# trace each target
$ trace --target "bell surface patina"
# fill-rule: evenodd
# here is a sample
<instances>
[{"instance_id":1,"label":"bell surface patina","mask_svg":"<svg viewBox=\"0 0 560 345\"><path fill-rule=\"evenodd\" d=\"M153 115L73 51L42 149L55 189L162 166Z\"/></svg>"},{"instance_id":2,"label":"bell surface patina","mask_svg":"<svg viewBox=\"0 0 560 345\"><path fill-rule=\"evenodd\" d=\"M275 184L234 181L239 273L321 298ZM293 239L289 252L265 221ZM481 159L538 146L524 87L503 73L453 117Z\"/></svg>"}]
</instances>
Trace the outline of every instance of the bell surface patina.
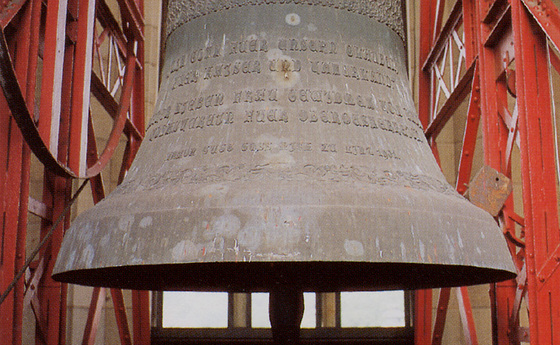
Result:
<instances>
[{"instance_id":1,"label":"bell surface patina","mask_svg":"<svg viewBox=\"0 0 560 345\"><path fill-rule=\"evenodd\" d=\"M72 283L136 289L182 290L267 291L281 285L294 286L303 291L412 289L477 284L514 278L516 272L501 232L491 215L469 203L447 183L428 146L411 97L406 66L405 38L401 1L287 1L200 1L169 0L167 37L159 98L141 147L123 183L105 199L76 218L66 235L54 271L54 279Z\"/></svg>"}]
</instances>

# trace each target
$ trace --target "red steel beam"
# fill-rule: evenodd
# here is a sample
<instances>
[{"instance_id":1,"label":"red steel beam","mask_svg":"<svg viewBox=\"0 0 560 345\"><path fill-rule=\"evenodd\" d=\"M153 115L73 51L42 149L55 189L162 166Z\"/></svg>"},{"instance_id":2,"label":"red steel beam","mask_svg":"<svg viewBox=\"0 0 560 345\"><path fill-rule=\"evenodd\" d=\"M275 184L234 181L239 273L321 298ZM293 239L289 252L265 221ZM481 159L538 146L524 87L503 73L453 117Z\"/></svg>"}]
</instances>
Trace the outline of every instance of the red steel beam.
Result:
<instances>
[{"instance_id":1,"label":"red steel beam","mask_svg":"<svg viewBox=\"0 0 560 345\"><path fill-rule=\"evenodd\" d=\"M522 2L547 36L558 50L560 49L560 11L552 0L541 0L537 1L533 0L522 0Z\"/></svg>"},{"instance_id":2,"label":"red steel beam","mask_svg":"<svg viewBox=\"0 0 560 345\"><path fill-rule=\"evenodd\" d=\"M118 289L110 289L118 328L121 342L121 345L132 345L132 342L128 326L126 311L122 290Z\"/></svg>"},{"instance_id":3,"label":"red steel beam","mask_svg":"<svg viewBox=\"0 0 560 345\"><path fill-rule=\"evenodd\" d=\"M77 23L77 35L73 68L72 113L70 119L70 137L69 139L71 152L69 156L68 165L70 169L80 175L84 175L86 167L86 146L89 113L91 76L93 52L93 44L95 20L95 1L87 0L80 0L79 5Z\"/></svg>"},{"instance_id":4,"label":"red steel beam","mask_svg":"<svg viewBox=\"0 0 560 345\"><path fill-rule=\"evenodd\" d=\"M106 289L97 287L93 289L93 291L89 311L83 338L82 345L95 345L95 339L101 316L102 309L105 304Z\"/></svg>"},{"instance_id":5,"label":"red steel beam","mask_svg":"<svg viewBox=\"0 0 560 345\"><path fill-rule=\"evenodd\" d=\"M62 71L64 60L64 46L66 39L66 26L67 0L49 0L46 12L44 48L43 51L43 66L41 88L41 95L40 112L38 128L42 141L46 143L48 149L53 152L57 152L56 148L58 136L58 118L60 111L60 101L62 86Z\"/></svg>"},{"instance_id":6,"label":"red steel beam","mask_svg":"<svg viewBox=\"0 0 560 345\"><path fill-rule=\"evenodd\" d=\"M444 104L431 121L425 131L425 135L429 138L436 137L451 118L464 99L469 95L472 89L475 66L474 62L467 70L465 74L461 79Z\"/></svg>"},{"instance_id":7,"label":"red steel beam","mask_svg":"<svg viewBox=\"0 0 560 345\"><path fill-rule=\"evenodd\" d=\"M133 328L134 342L135 345L149 345L150 343L150 300L150 296L148 291L132 291L133 324Z\"/></svg>"},{"instance_id":8,"label":"red steel beam","mask_svg":"<svg viewBox=\"0 0 560 345\"><path fill-rule=\"evenodd\" d=\"M463 328L463 333L468 345L478 345L478 341L474 319L468 291L468 287L460 287L456 289L456 293L458 301L460 317Z\"/></svg>"},{"instance_id":9,"label":"red steel beam","mask_svg":"<svg viewBox=\"0 0 560 345\"><path fill-rule=\"evenodd\" d=\"M98 161L87 169L86 176L95 176L104 168L111 158L117 146L126 123L127 115L130 105L136 68L136 57L133 53L133 42L128 42L128 54L126 63L126 67L122 92L119 105L119 110L105 148L99 157Z\"/></svg>"},{"instance_id":10,"label":"red steel beam","mask_svg":"<svg viewBox=\"0 0 560 345\"><path fill-rule=\"evenodd\" d=\"M560 333L554 330L560 329L560 315L557 310L560 305L560 294L557 289L560 284L560 272L556 271L548 277L538 276L538 272L546 263L559 243L558 219L555 159L555 142L550 93L547 38L543 32L535 28L537 24L520 0L512 1L512 19L514 30L516 61L516 84L518 99L519 121L519 132L521 144L521 157L523 188L523 207L525 215L526 250L531 342L541 344L553 344L560 343Z\"/></svg>"},{"instance_id":11,"label":"red steel beam","mask_svg":"<svg viewBox=\"0 0 560 345\"><path fill-rule=\"evenodd\" d=\"M415 292L414 323L415 345L430 344L432 335L432 290L420 290ZM436 27L436 13L435 15L432 1L428 0L420 0L420 20L419 60L418 62L419 66L423 66L429 56L434 38L434 31ZM430 122L431 104L431 81L430 74L419 69L418 93L419 97L419 103L418 108L419 118L425 129Z\"/></svg>"},{"instance_id":12,"label":"red steel beam","mask_svg":"<svg viewBox=\"0 0 560 345\"><path fill-rule=\"evenodd\" d=\"M92 71L91 80L91 87L92 95L96 97L97 99L107 112L113 119L116 119L119 109L119 105L117 101L113 98L99 77ZM144 126L138 126L134 124L130 118L127 118L125 123L124 132L128 137L132 136L136 140L143 140L143 134L142 134ZM138 87L135 81L135 89ZM136 95L136 91L134 91L133 95ZM132 114L136 113L133 109ZM142 128L142 131L139 129Z\"/></svg>"},{"instance_id":13,"label":"red steel beam","mask_svg":"<svg viewBox=\"0 0 560 345\"><path fill-rule=\"evenodd\" d=\"M128 37L127 48L124 52L127 63L125 74L123 90L119 104L109 95L94 74L92 72L93 89L98 98L110 114L115 118L116 124L112 130L111 137L124 127L128 139L119 177L119 184L128 169L143 137L144 131L144 101L143 46L143 40L137 41L137 57L132 52L132 46L137 38ZM149 292L143 291L132 291L133 326L134 344L150 344L150 333ZM131 339L121 290L111 289L121 343L130 345ZM90 317L86 326L87 331L84 337L84 343L93 341L93 333L89 331L95 329L99 311L98 302L92 299L90 310ZM95 139L91 118L89 124L89 132L88 167L94 167L101 160L97 155ZM97 174L91 181L93 195L95 203L99 201L105 196L101 176ZM103 7L104 2L102 1L98 3L102 22L115 24L112 15L106 12L107 8ZM119 33L118 27L114 27L112 33ZM142 2L138 3L138 10L142 10ZM101 158L105 160L106 150ZM110 138L108 148L112 147ZM124 116L129 111L130 117ZM126 120L123 125L123 116Z\"/></svg>"},{"instance_id":14,"label":"red steel beam","mask_svg":"<svg viewBox=\"0 0 560 345\"><path fill-rule=\"evenodd\" d=\"M44 332L44 340L49 345L53 345L65 342L66 320L66 285L55 281L51 278L56 256L60 248L64 231L69 226L69 217L65 217L64 221L58 225L52 234L48 243L42 250L42 254L46 259L46 268L39 286L38 296L41 309L39 321ZM52 97L44 95L45 89L51 88L56 91L60 86L60 94L50 98L56 106L49 109L53 112L52 125L57 121L58 128L49 133L50 145L51 152L56 152L59 161L63 166L67 166L69 161L76 159L76 152L70 149L70 139L71 107L73 84L74 47L69 45L68 49L63 49L61 55L65 58L62 66L58 67L56 63L49 61L53 67L53 79L47 81L47 85L42 84L41 95L41 107L44 97ZM70 199L72 188L72 180L68 178L57 176L46 170L43 186L43 202L53 210L53 218L48 222L43 220L41 230L41 238L47 235L54 220L61 215ZM55 23L58 27L56 38L63 34L65 39L67 30L73 30L66 23L67 14L75 19L78 12L78 3L69 1L68 5L56 10L64 11L63 16L57 11L59 21ZM48 47L45 41L44 58L48 56L52 59L60 59L59 54L50 49L60 49L56 42ZM51 8L50 1L47 7L47 17ZM54 113L58 109L59 114ZM45 113L41 112L41 117Z\"/></svg>"},{"instance_id":15,"label":"red steel beam","mask_svg":"<svg viewBox=\"0 0 560 345\"><path fill-rule=\"evenodd\" d=\"M463 18L462 7L462 1L460 0L455 3L453 8L441 31L438 32L438 35L426 59L421 67L424 71L428 72L434 65L440 57L453 33L461 23Z\"/></svg>"},{"instance_id":16,"label":"red steel beam","mask_svg":"<svg viewBox=\"0 0 560 345\"><path fill-rule=\"evenodd\" d=\"M9 55L4 54L3 73L13 68L20 78L28 81L19 84L14 72L2 80L14 83L3 90L17 90L7 96L15 96L17 113L25 116L31 130L23 132L42 162L50 162L45 166L65 177L58 177L46 171L44 182L44 195L40 213L44 217L41 236L46 236L53 219L63 210L72 189L72 182L68 177L84 176L82 164L86 144L84 140L87 123L93 32L93 9L96 1L82 0L78 12L77 3L64 0L50 0L46 3L40 0L16 0L11 3L10 11L0 12L0 24L4 27L15 17L25 21L15 29L18 56L12 62ZM5 288L16 269L20 267L24 258L26 224L29 196L29 149L23 146L23 138L8 110L13 106L0 99L0 106L5 110L0 113L0 158L5 164L5 173L0 174L0 222L2 233L0 260L0 287ZM143 54L143 34L142 1L121 1L122 14L128 27L126 42L119 41L119 47L126 47L127 71L110 143L101 156L102 163L92 162L89 172L97 176L103 165L109 160L117 144L116 140L126 125L129 140L128 158L122 163L129 165L142 138L144 124L143 101L143 57L136 58L132 52L135 39L139 55ZM50 274L62 237L62 233L69 221L67 217L65 223L57 228L48 245L42 249L44 268L35 277L26 299L38 314L37 339L46 344L65 344L66 304L66 286L52 281ZM16 288L14 296L1 305L0 332L1 339L12 339L11 343L21 343L23 279ZM135 343L149 344L149 296L147 292L133 292ZM28 110L34 107L39 35L42 6L45 10L44 43L42 47L43 65L40 98L40 109L37 129L32 121L37 120ZM121 291L112 291L115 302L122 343L131 343ZM71 45L65 45L66 31L74 29L66 24L67 18L76 18L79 13L75 50ZM95 178L92 183L97 191L102 191L101 178ZM90 328L85 336L86 342L94 338L94 328ZM99 311L92 313L93 321L100 316ZM92 309L99 310L99 297ZM24 97L29 100L28 105L23 101ZM15 16L20 11L23 16ZM131 120L126 116L129 111Z\"/></svg>"},{"instance_id":17,"label":"red steel beam","mask_svg":"<svg viewBox=\"0 0 560 345\"><path fill-rule=\"evenodd\" d=\"M0 169L0 181L1 185L0 204L0 287L2 293L11 284L15 274L18 220L21 183L22 165L21 157L23 140L21 134L14 122L4 98L0 99L0 134L4 140L0 154L2 165ZM17 307L16 296L12 293L0 306L0 339L6 339L11 342L15 335L13 331L14 323L18 321L14 319L14 312Z\"/></svg>"},{"instance_id":18,"label":"red steel beam","mask_svg":"<svg viewBox=\"0 0 560 345\"><path fill-rule=\"evenodd\" d=\"M423 66L427 60L432 48L432 34L434 29L435 15L432 1L428 0L422 0L420 3L420 16L422 19L420 23L419 58L419 66ZM432 81L429 72L420 69L419 76L419 84L418 88L419 100L418 109L420 121L426 129L431 119L431 85Z\"/></svg>"},{"instance_id":19,"label":"red steel beam","mask_svg":"<svg viewBox=\"0 0 560 345\"><path fill-rule=\"evenodd\" d=\"M140 7L138 3L134 0L117 0L119 5L123 22L129 24L124 26L132 33L131 37L138 41L144 41L144 22L142 12Z\"/></svg>"},{"instance_id":20,"label":"red steel beam","mask_svg":"<svg viewBox=\"0 0 560 345\"><path fill-rule=\"evenodd\" d=\"M2 217L2 234L0 260L0 286L3 292L15 277L15 273L21 269L25 260L25 249L27 218L27 203L29 199L29 176L30 158L29 149L24 144L22 134L17 130L4 97L1 102L3 108L1 121L5 124L1 126L8 132L2 133L7 140L0 155L3 159L5 170L0 181L2 188L0 209ZM17 62L15 66L15 71L21 80L25 81L23 90L28 106L33 106L34 102L35 82L35 67L37 63L38 31L36 24L38 19L36 2L25 7L17 25L19 29L14 34L11 45L13 52L17 52ZM23 281L17 281L12 293L0 308L0 336L14 344L22 344L22 326L20 321L23 314L24 286ZM14 4L17 11L21 9L20 4Z\"/></svg>"},{"instance_id":21,"label":"red steel beam","mask_svg":"<svg viewBox=\"0 0 560 345\"><path fill-rule=\"evenodd\" d=\"M502 34L509 30L510 20L503 20L509 15L504 2L497 1L484 3L477 1L469 0L476 3L476 9L480 20L477 25L480 68L481 108L481 115L483 134L484 163L510 176L507 171L502 171L506 161L505 155L509 130L500 119L499 111L508 104L507 99L507 89L504 78L497 80L513 56L508 56L509 52L503 42L509 43L508 36ZM498 283L490 286L493 338L493 344L518 344L512 341L510 326L508 322L512 308L511 303L515 295L515 282Z\"/></svg>"},{"instance_id":22,"label":"red steel beam","mask_svg":"<svg viewBox=\"0 0 560 345\"><path fill-rule=\"evenodd\" d=\"M478 68L478 64L475 69L471 88L471 92L463 139L463 143L459 165L456 184L456 190L463 195L468 190L468 184L470 181L478 132L480 119L480 85Z\"/></svg>"},{"instance_id":23,"label":"red steel beam","mask_svg":"<svg viewBox=\"0 0 560 345\"><path fill-rule=\"evenodd\" d=\"M132 125L140 130L141 137L133 136L129 136L129 141L127 147L126 161L123 157L122 167L119 178L121 182L129 168L138 150L144 134L145 122L144 103L145 105L144 88L145 84L144 75L144 41L143 36L137 36L137 57L141 68L136 71L134 83L134 87L131 102ZM133 319L133 332L135 345L149 345L151 332L150 323L151 318L150 311L150 296L148 291L132 291L132 297ZM144 11L143 0L135 0L133 4L127 5L132 8L131 12L135 18L135 22L139 27L139 31L143 33L144 27L144 23L142 18Z\"/></svg>"},{"instance_id":24,"label":"red steel beam","mask_svg":"<svg viewBox=\"0 0 560 345\"><path fill-rule=\"evenodd\" d=\"M16 39L19 44L17 53L19 57L15 67L19 77L26 82L23 90L26 95L26 103L28 108L34 108L35 100L36 73L38 60L40 17L41 2L37 0L30 1L26 9ZM22 143L21 161L22 162L20 182L19 207L18 222L14 272L19 272L23 267L25 263L26 243L26 232L27 228L30 174L30 149L26 144ZM24 296L24 281L20 279L17 283L14 289L15 304L14 313L14 321L12 343L15 345L22 344L23 325L19 320L23 320Z\"/></svg>"},{"instance_id":25,"label":"red steel beam","mask_svg":"<svg viewBox=\"0 0 560 345\"><path fill-rule=\"evenodd\" d=\"M47 265L41 281L38 288L38 295L41 308L40 318L40 329L44 330L45 334L43 335L46 343L50 345L58 344L64 339L65 325L65 320L64 315L66 308L66 298L62 284L52 280L51 276L55 258L61 245L63 229L68 224L61 223L55 230L48 245L42 250L42 256L46 258ZM47 171L44 182L44 202L52 207L53 211L53 216L57 218L63 211L68 199L68 192L71 191L71 182L63 178L55 176ZM50 227L51 221L43 221L41 237L45 236Z\"/></svg>"},{"instance_id":26,"label":"red steel beam","mask_svg":"<svg viewBox=\"0 0 560 345\"><path fill-rule=\"evenodd\" d=\"M414 324L414 344L418 345L423 344L430 344L432 331L432 290L416 290L414 296L415 308L413 326Z\"/></svg>"},{"instance_id":27,"label":"red steel beam","mask_svg":"<svg viewBox=\"0 0 560 345\"><path fill-rule=\"evenodd\" d=\"M15 0L10 2L9 6L7 6L3 7L0 11L0 27L5 28L14 18L28 1L29 0Z\"/></svg>"},{"instance_id":28,"label":"red steel beam","mask_svg":"<svg viewBox=\"0 0 560 345\"><path fill-rule=\"evenodd\" d=\"M96 8L97 18L104 29L109 30L111 36L115 39L120 52L121 56L126 56L126 52L127 50L126 45L127 39L122 30L121 27L115 18L105 0L98 0Z\"/></svg>"},{"instance_id":29,"label":"red steel beam","mask_svg":"<svg viewBox=\"0 0 560 345\"><path fill-rule=\"evenodd\" d=\"M450 298L451 288L441 288L440 293L434 326L433 335L431 345L442 345L443 336L448 308Z\"/></svg>"},{"instance_id":30,"label":"red steel beam","mask_svg":"<svg viewBox=\"0 0 560 345\"><path fill-rule=\"evenodd\" d=\"M38 129L23 100L20 87L12 69L12 61L7 51L3 37L3 31L0 30L0 53L0 80L4 93L9 101L9 105L15 115L16 121L22 132L26 133L26 140L39 160L52 171L61 176L89 178L99 173L109 161L114 152L123 128L129 123L126 114L130 105L130 84L134 77L134 68L126 68L130 73L124 77L125 81L114 124L108 143L98 161L81 175L79 170L72 170L67 167L68 155L65 148L58 148L61 122L59 117L60 109L68 106L65 102L76 99L62 97L59 93L59 84L67 85L61 78L70 74L63 70L69 68L69 62L62 64L44 62L44 69L55 75L59 79L42 81L48 85L42 87L41 100L45 97L47 102L41 101L41 109ZM128 42L127 64L138 63L133 54L133 41ZM73 142L79 139L78 145L69 145L74 150L79 150L86 145L81 139L81 135L76 135L78 139L74 138ZM50 49L62 49L58 47L45 45L43 56L46 58ZM69 47L64 53L66 61L71 61L69 55L73 47ZM56 53L49 57L58 61L63 54ZM69 133L77 133L84 132L84 130L77 131L73 130ZM82 128L84 119L73 121L80 122ZM57 158L58 153L63 153L64 157ZM89 59L87 54L81 54L83 58ZM134 126L128 126L133 130L138 131ZM81 161L85 158L76 158L76 161ZM76 165L74 159L70 159L75 167ZM45 77L45 70L42 75ZM75 18L78 13L74 13Z\"/></svg>"},{"instance_id":31,"label":"red steel beam","mask_svg":"<svg viewBox=\"0 0 560 345\"><path fill-rule=\"evenodd\" d=\"M477 33L478 21L478 17L476 9L476 5L473 1L469 0L462 1L463 17L463 22L464 42L466 53L466 64L471 65L474 61L478 54L478 38Z\"/></svg>"}]
</instances>

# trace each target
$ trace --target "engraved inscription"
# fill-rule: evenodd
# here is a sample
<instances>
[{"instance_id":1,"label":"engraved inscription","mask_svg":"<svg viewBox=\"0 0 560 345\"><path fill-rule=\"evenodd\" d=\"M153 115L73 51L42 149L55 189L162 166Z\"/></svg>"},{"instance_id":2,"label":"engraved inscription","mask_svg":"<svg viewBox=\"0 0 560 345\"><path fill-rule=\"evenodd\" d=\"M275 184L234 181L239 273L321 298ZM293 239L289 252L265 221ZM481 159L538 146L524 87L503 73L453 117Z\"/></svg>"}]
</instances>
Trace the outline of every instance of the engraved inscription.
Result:
<instances>
[{"instance_id":1,"label":"engraved inscription","mask_svg":"<svg viewBox=\"0 0 560 345\"><path fill-rule=\"evenodd\" d=\"M300 109L298 117L300 122L309 124L318 123L337 125L342 126L342 125L355 127L366 128L388 132L421 142L422 142L421 135L418 130L400 121L395 121L371 115L360 113L340 112L328 110L317 110L313 109L309 110L305 109Z\"/></svg>"},{"instance_id":2,"label":"engraved inscription","mask_svg":"<svg viewBox=\"0 0 560 345\"><path fill-rule=\"evenodd\" d=\"M210 42L205 47L192 50L181 56L172 60L169 64L170 68L169 73L174 73L185 67L189 64L195 64L225 56L251 53L268 52L268 42L264 39L249 39L251 40L229 41L223 46L217 46Z\"/></svg>"},{"instance_id":3,"label":"engraved inscription","mask_svg":"<svg viewBox=\"0 0 560 345\"><path fill-rule=\"evenodd\" d=\"M234 145L230 143L223 143L219 144L214 144L205 146L202 150L202 154L205 155L211 154L212 155L218 154L229 153L233 151L234 149Z\"/></svg>"},{"instance_id":4,"label":"engraved inscription","mask_svg":"<svg viewBox=\"0 0 560 345\"><path fill-rule=\"evenodd\" d=\"M336 147L338 146L335 144L320 144L321 148L321 152L335 153L338 152Z\"/></svg>"},{"instance_id":5,"label":"engraved inscription","mask_svg":"<svg viewBox=\"0 0 560 345\"><path fill-rule=\"evenodd\" d=\"M174 147L165 157L165 164L149 176L141 176L137 188L146 190L157 189L163 183L205 183L243 181L305 180L332 183L336 182L361 183L379 186L392 185L434 190L440 188L438 179L408 173L409 167L401 161L409 148L419 150L418 142L425 142L423 131L414 113L403 73L402 49L392 33L381 26L357 17L325 10L325 18L339 17L355 19L357 24L374 27L373 40L365 41L344 36L357 30L325 28L304 10L290 6L290 12L301 14L301 23L286 25L284 12L279 23L268 14L276 14L276 10L264 13L239 30L232 21L241 19L241 11L231 12L232 16L216 24L213 17L207 19L208 29L196 28L185 37L171 36L170 42L181 44L169 51L176 58L164 67L166 90L145 138L151 141L177 134L158 143L162 147ZM386 0L374 0L376 11L387 11ZM352 12L360 10L347 4L358 4L360 1L347 1L341 9ZM199 2L199 11L214 2ZM394 147L383 147L389 143L399 143ZM184 141L179 132L188 132ZM282 0L263 0L272 4ZM170 0L171 4L183 0ZM294 1L301 5L312 4ZM247 4L258 4L259 0Z\"/></svg>"},{"instance_id":6,"label":"engraved inscription","mask_svg":"<svg viewBox=\"0 0 560 345\"><path fill-rule=\"evenodd\" d=\"M375 105L377 101L373 95L364 96L360 95L355 95L349 92L343 93L336 91L332 91L317 89L290 89L288 93L288 100L293 103L301 102L304 103L323 103L327 105L333 104L337 105L356 106L372 110L377 109Z\"/></svg>"},{"instance_id":7,"label":"engraved inscription","mask_svg":"<svg viewBox=\"0 0 560 345\"><path fill-rule=\"evenodd\" d=\"M429 152L408 91L401 43L393 32L363 17L340 12L349 12L371 16L385 24L398 13L400 22L401 0L312 0L233 0L211 1L169 0L170 7L179 6L194 18L233 7L264 4L258 9L224 12L187 25L169 36L167 54L173 58L164 67L161 98L146 135L150 147L142 152L156 153L139 164L151 168L133 170L116 192L149 191L164 197L168 188L188 191L184 198L195 202L185 207L197 207L213 193L212 206L221 207L221 197L216 197L216 187L228 195L242 195L235 188L253 185L260 189L270 186L284 187L284 181L302 181L288 186L311 186L318 195L325 190L338 190L385 193L389 190L398 193L405 188L442 193L455 197L460 197L439 175L428 159L413 156ZM169 31L188 21L184 14L170 13ZM285 24L286 12L302 15L296 24ZM335 18L356 20L348 27L330 21ZM270 11L265 5L291 3L299 6L278 6ZM331 9L314 8L318 3ZM280 13L282 18L271 17Z\"/></svg>"},{"instance_id":8,"label":"engraved inscription","mask_svg":"<svg viewBox=\"0 0 560 345\"><path fill-rule=\"evenodd\" d=\"M386 67L398 74L397 64L395 60L390 56L382 52L381 46L377 46L375 51L371 49L363 47L359 47L354 45L346 45L346 55L349 57L366 61L374 63L378 65Z\"/></svg>"},{"instance_id":9,"label":"engraved inscription","mask_svg":"<svg viewBox=\"0 0 560 345\"><path fill-rule=\"evenodd\" d=\"M196 155L197 149L195 148L190 147L182 150L174 151L173 151L167 154L166 159L166 161L168 161L180 159L190 157L192 157Z\"/></svg>"},{"instance_id":10,"label":"engraved inscription","mask_svg":"<svg viewBox=\"0 0 560 345\"><path fill-rule=\"evenodd\" d=\"M241 151L244 152L256 153L261 152L268 152L273 151L274 144L270 142L246 142L242 144L241 145Z\"/></svg>"},{"instance_id":11,"label":"engraved inscription","mask_svg":"<svg viewBox=\"0 0 560 345\"><path fill-rule=\"evenodd\" d=\"M175 76L174 77L171 84L171 90L174 90L183 86L199 83L198 82L200 78L200 74L199 71L195 70L189 70L187 71L183 71ZM236 72L239 73L239 71Z\"/></svg>"},{"instance_id":12,"label":"engraved inscription","mask_svg":"<svg viewBox=\"0 0 560 345\"><path fill-rule=\"evenodd\" d=\"M231 125L234 123L234 114L231 112L224 112L222 113L216 113L205 115L195 116L176 121L171 121L165 124L150 127L146 139L150 141L161 137L179 132L184 132L188 130L201 129Z\"/></svg>"},{"instance_id":13,"label":"engraved inscription","mask_svg":"<svg viewBox=\"0 0 560 345\"><path fill-rule=\"evenodd\" d=\"M193 84L197 84L200 80L209 80L219 78L226 78L238 75L242 75L261 74L261 60L246 60L244 61L238 61L231 63L219 63L207 66L201 71L194 69L187 69L183 68L171 71L168 76L168 77L172 78L171 86L171 90L175 90L181 87Z\"/></svg>"},{"instance_id":14,"label":"engraved inscription","mask_svg":"<svg viewBox=\"0 0 560 345\"><path fill-rule=\"evenodd\" d=\"M374 156L381 157L387 160L390 159L400 160L400 158L394 150L389 150L377 149L371 146L355 145L346 145L344 152L351 155L358 156Z\"/></svg>"},{"instance_id":15,"label":"engraved inscription","mask_svg":"<svg viewBox=\"0 0 560 345\"><path fill-rule=\"evenodd\" d=\"M204 72L204 79L207 80L221 77L225 78L236 75L241 74L245 75L250 74L257 74L261 73L261 62L258 60L249 60L247 61L238 61L232 64L226 63L217 64L205 67Z\"/></svg>"},{"instance_id":16,"label":"engraved inscription","mask_svg":"<svg viewBox=\"0 0 560 345\"><path fill-rule=\"evenodd\" d=\"M395 83L395 79L389 75L376 71L351 65L319 61L311 61L311 72L318 75L329 75L338 76L361 81L366 81L392 88Z\"/></svg>"},{"instance_id":17,"label":"engraved inscription","mask_svg":"<svg viewBox=\"0 0 560 345\"><path fill-rule=\"evenodd\" d=\"M278 143L266 142L246 142L241 145L241 151L244 152L254 153L265 152L275 152L286 151L291 153L296 152L313 152L313 143L309 142L288 142L282 141Z\"/></svg>"},{"instance_id":18,"label":"engraved inscription","mask_svg":"<svg viewBox=\"0 0 560 345\"><path fill-rule=\"evenodd\" d=\"M280 145L280 150L282 150L290 152L311 152L312 150L312 143L310 142L281 142Z\"/></svg>"},{"instance_id":19,"label":"engraved inscription","mask_svg":"<svg viewBox=\"0 0 560 345\"><path fill-rule=\"evenodd\" d=\"M261 88L263 89L249 90L251 89L239 91L234 92L233 102L234 104L241 103L245 103L262 102L266 101L271 102L278 102L278 89L271 89Z\"/></svg>"},{"instance_id":20,"label":"engraved inscription","mask_svg":"<svg viewBox=\"0 0 560 345\"><path fill-rule=\"evenodd\" d=\"M337 54L337 46L336 42L332 41L319 40L309 39L297 39L293 38L291 39L280 39L278 43L278 49L286 53L289 52L307 52L327 54Z\"/></svg>"},{"instance_id":21,"label":"engraved inscription","mask_svg":"<svg viewBox=\"0 0 560 345\"><path fill-rule=\"evenodd\" d=\"M246 115L245 118L244 123L288 123L288 115L286 110L280 109L261 109L257 110L250 110L246 111Z\"/></svg>"},{"instance_id":22,"label":"engraved inscription","mask_svg":"<svg viewBox=\"0 0 560 345\"><path fill-rule=\"evenodd\" d=\"M227 54L229 55L251 53L264 52L268 52L268 44L267 40L263 39L253 39L249 40L234 41L230 42L227 49Z\"/></svg>"},{"instance_id":23,"label":"engraved inscription","mask_svg":"<svg viewBox=\"0 0 560 345\"><path fill-rule=\"evenodd\" d=\"M192 112L197 110L209 108L216 107L220 106L224 104L224 93L217 93L206 96L202 96L194 98L184 102L177 102L175 105L175 110L174 114L182 114L187 111Z\"/></svg>"},{"instance_id":24,"label":"engraved inscription","mask_svg":"<svg viewBox=\"0 0 560 345\"><path fill-rule=\"evenodd\" d=\"M222 56L221 47L217 46L209 45L203 48L197 49L189 53L185 56L174 61L173 60L172 68L179 69L184 66L187 60L192 64L206 60L212 58L217 58Z\"/></svg>"}]
</instances>

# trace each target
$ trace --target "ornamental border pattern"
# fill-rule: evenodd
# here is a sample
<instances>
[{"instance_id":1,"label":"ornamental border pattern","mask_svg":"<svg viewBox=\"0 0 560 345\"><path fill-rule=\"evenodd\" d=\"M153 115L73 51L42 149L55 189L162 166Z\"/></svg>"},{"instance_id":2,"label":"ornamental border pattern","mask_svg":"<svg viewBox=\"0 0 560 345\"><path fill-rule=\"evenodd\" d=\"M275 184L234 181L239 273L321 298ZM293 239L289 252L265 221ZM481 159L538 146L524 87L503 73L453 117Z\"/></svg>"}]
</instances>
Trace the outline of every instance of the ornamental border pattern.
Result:
<instances>
[{"instance_id":1,"label":"ornamental border pattern","mask_svg":"<svg viewBox=\"0 0 560 345\"><path fill-rule=\"evenodd\" d=\"M331 183L361 183L369 185L410 188L416 190L434 192L462 199L452 186L446 182L435 177L396 170L377 170L371 167L354 165L305 164L300 166L289 168L282 168L274 167L268 164L260 165L252 165L240 164L238 165L214 166L205 166L168 171L160 173L154 173L139 180L125 180L112 194L121 195L136 192L159 190L171 186L211 183L239 182L274 181L299 181Z\"/></svg>"},{"instance_id":2,"label":"ornamental border pattern","mask_svg":"<svg viewBox=\"0 0 560 345\"><path fill-rule=\"evenodd\" d=\"M404 43L405 37L402 8L401 7L401 0L170 0L168 7L166 38L180 26L195 19L214 12L219 12L233 8L254 5L283 4L290 4L320 6L333 8L367 16L387 26L401 37Z\"/></svg>"}]
</instances>

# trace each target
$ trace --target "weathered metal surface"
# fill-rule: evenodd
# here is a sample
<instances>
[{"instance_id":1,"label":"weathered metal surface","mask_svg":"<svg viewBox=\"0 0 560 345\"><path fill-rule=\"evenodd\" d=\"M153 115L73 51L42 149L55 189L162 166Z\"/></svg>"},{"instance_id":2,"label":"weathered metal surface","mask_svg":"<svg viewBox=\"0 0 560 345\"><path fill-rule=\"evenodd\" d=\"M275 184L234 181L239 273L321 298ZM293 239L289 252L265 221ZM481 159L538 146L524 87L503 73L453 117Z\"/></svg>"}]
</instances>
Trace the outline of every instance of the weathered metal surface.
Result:
<instances>
[{"instance_id":1,"label":"weathered metal surface","mask_svg":"<svg viewBox=\"0 0 560 345\"><path fill-rule=\"evenodd\" d=\"M295 285L304 290L401 289L472 284L514 277L514 269L500 231L491 216L462 198L446 183L427 145L409 93L403 42L397 30L361 14L329 6L288 3L235 7L196 17L175 28L168 37L160 96L143 144L123 183L114 193L78 218L68 231L54 271L56 279L83 284L146 289L267 290L279 282Z\"/></svg>"},{"instance_id":2,"label":"weathered metal surface","mask_svg":"<svg viewBox=\"0 0 560 345\"><path fill-rule=\"evenodd\" d=\"M493 216L497 216L513 189L511 181L507 176L488 166L484 166L473 179L469 185L468 194L469 200L475 205L485 210Z\"/></svg>"},{"instance_id":3,"label":"weathered metal surface","mask_svg":"<svg viewBox=\"0 0 560 345\"><path fill-rule=\"evenodd\" d=\"M212 13L219 12L235 8L256 6L261 5L310 5L326 7L349 12L365 16L373 19L378 22L386 25L394 31L405 41L402 0L351 1L343 0L315 0L311 1L297 0L238 0L204 1L174 0L169 2L167 23L166 27L167 31L167 36L180 26L192 20Z\"/></svg>"}]
</instances>

